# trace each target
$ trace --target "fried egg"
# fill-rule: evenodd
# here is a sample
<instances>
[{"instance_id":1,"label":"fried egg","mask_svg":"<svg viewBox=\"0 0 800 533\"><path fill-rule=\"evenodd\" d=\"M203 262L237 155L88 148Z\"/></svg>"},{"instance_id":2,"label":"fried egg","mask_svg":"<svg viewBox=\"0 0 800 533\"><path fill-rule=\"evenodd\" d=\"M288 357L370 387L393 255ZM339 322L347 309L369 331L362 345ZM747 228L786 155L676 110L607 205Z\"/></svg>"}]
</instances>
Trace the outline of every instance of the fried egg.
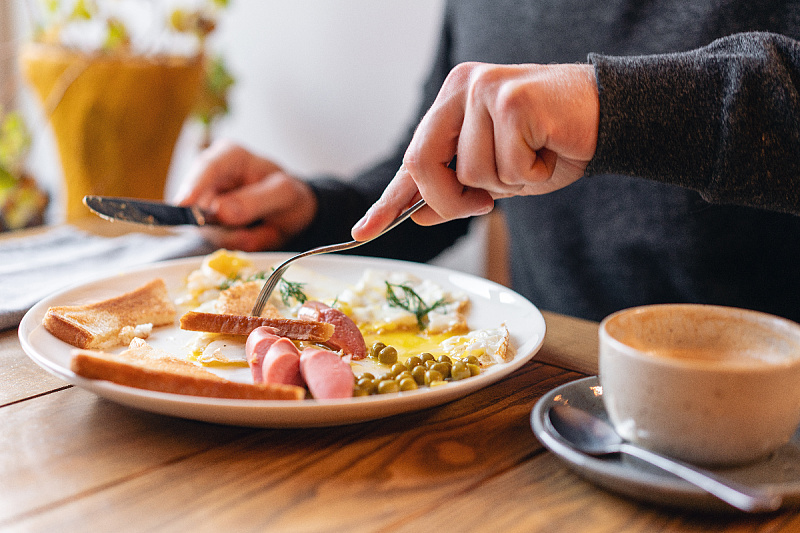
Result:
<instances>
[{"instance_id":1,"label":"fried egg","mask_svg":"<svg viewBox=\"0 0 800 533\"><path fill-rule=\"evenodd\" d=\"M482 367L496 363L503 363L514 357L509 344L509 334L507 326L503 325L499 327L472 331L464 335L453 336L443 341L440 345L450 357L463 358L471 355L477 357Z\"/></svg>"},{"instance_id":2,"label":"fried egg","mask_svg":"<svg viewBox=\"0 0 800 533\"><path fill-rule=\"evenodd\" d=\"M245 345L247 337L239 335L232 335L209 333L203 333L198 335L190 346L190 354L189 358L205 366L225 366L248 367L248 363L246 358Z\"/></svg>"},{"instance_id":3,"label":"fried egg","mask_svg":"<svg viewBox=\"0 0 800 533\"><path fill-rule=\"evenodd\" d=\"M408 273L366 269L358 283L340 293L337 299L337 306L352 318L364 333L387 333L400 330L418 330L418 315L411 311L434 307L431 311L423 314L422 318L426 321L425 331L430 335L448 332L467 332L465 313L469 300L465 293L449 292L429 280L424 280ZM389 301L387 283L391 284L395 293L400 297L404 296L401 286L407 288L411 297L407 308L400 307Z\"/></svg>"},{"instance_id":4,"label":"fried egg","mask_svg":"<svg viewBox=\"0 0 800 533\"><path fill-rule=\"evenodd\" d=\"M220 287L237 277L243 278L256 273L253 263L244 253L220 249L210 254L205 256L199 268L191 272L187 278L187 296L178 304L187 304L197 306L214 300L219 297Z\"/></svg>"}]
</instances>

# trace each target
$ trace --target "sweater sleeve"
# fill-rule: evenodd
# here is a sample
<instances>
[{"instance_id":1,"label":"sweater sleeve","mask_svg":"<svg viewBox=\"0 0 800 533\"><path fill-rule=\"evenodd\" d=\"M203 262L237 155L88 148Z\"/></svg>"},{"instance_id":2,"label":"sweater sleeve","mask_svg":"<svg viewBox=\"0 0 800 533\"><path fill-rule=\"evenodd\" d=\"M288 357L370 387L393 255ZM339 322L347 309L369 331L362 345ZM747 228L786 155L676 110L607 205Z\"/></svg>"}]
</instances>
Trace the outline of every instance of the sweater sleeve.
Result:
<instances>
[{"instance_id":1,"label":"sweater sleeve","mask_svg":"<svg viewBox=\"0 0 800 533\"><path fill-rule=\"evenodd\" d=\"M718 40L705 47L689 52L650 56L616 57L591 54L588 59L595 65L600 98L600 123L596 154L587 169L587 175L606 173L633 175L682 186L695 190L711 203L747 205L800 215L800 43L780 35L765 33L741 33Z\"/></svg>"}]
</instances>

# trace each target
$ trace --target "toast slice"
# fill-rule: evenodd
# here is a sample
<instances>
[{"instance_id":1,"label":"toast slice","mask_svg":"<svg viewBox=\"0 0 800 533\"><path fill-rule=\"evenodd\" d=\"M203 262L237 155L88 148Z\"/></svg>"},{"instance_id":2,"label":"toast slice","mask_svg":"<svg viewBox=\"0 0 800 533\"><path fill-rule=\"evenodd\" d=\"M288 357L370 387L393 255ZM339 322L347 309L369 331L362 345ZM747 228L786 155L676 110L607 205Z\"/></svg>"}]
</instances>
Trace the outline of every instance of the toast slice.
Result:
<instances>
[{"instance_id":1,"label":"toast slice","mask_svg":"<svg viewBox=\"0 0 800 533\"><path fill-rule=\"evenodd\" d=\"M221 292L215 304L215 309L217 313L236 315L249 315L255 304L261 291L263 283L256 281L251 281L235 285ZM260 316L265 317L278 318L282 318L280 311L272 304L267 302L264 307Z\"/></svg>"},{"instance_id":2,"label":"toast slice","mask_svg":"<svg viewBox=\"0 0 800 533\"><path fill-rule=\"evenodd\" d=\"M185 360L180 359L137 338L132 340L129 348L118 354L89 350L72 350L71 371L85 378L111 381L118 384L148 390L186 395L221 398L275 400L303 400L306 393L304 388L291 385L273 384L252 384L229 381Z\"/></svg>"},{"instance_id":3,"label":"toast slice","mask_svg":"<svg viewBox=\"0 0 800 533\"><path fill-rule=\"evenodd\" d=\"M212 333L221 333L237 335L249 335L256 327L267 326L275 329L277 335L294 340L317 342L324 342L330 339L334 333L335 327L330 323L284 318L258 317L247 315L236 315L198 312L192 311L183 315L180 319L180 327L185 330Z\"/></svg>"},{"instance_id":4,"label":"toast slice","mask_svg":"<svg viewBox=\"0 0 800 533\"><path fill-rule=\"evenodd\" d=\"M51 334L76 347L86 349L105 349L128 344L135 337L146 338L153 326L157 326L173 324L176 316L176 310L169 297L165 282L161 279L156 279L138 288L115 297L92 303L74 306L55 306L49 308L43 319L43 325Z\"/></svg>"}]
</instances>

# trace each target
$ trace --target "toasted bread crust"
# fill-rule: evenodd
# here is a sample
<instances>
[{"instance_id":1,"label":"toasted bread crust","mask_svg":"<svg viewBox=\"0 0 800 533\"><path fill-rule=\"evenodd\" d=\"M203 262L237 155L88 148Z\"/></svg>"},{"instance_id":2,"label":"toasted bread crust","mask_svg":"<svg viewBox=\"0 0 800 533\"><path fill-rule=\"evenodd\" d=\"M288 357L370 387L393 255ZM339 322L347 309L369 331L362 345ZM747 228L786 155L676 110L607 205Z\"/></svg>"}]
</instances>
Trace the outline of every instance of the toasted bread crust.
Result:
<instances>
[{"instance_id":1,"label":"toasted bread crust","mask_svg":"<svg viewBox=\"0 0 800 533\"><path fill-rule=\"evenodd\" d=\"M103 349L123 345L130 341L130 337L122 334L124 328L132 329L144 324L151 324L157 326L173 324L177 311L169 298L165 282L161 279L156 279L138 288L112 298L84 305L70 306L56 306L49 308L43 320L43 325L51 334L68 343L79 348Z\"/></svg>"},{"instance_id":2,"label":"toasted bread crust","mask_svg":"<svg viewBox=\"0 0 800 533\"><path fill-rule=\"evenodd\" d=\"M44 327L52 334L63 341L73 346L81 348L87 348L91 345L94 335L88 331L86 327L67 318L62 308L51 308L47 311L43 321Z\"/></svg>"},{"instance_id":3,"label":"toasted bread crust","mask_svg":"<svg viewBox=\"0 0 800 533\"><path fill-rule=\"evenodd\" d=\"M236 315L196 312L192 311L185 314L180 318L180 326L183 330L240 335L247 335L261 325L276 329L276 334L290 339L317 342L324 342L330 339L334 332L335 328L332 324L321 322L283 318L259 317L244 315Z\"/></svg>"},{"instance_id":4,"label":"toasted bread crust","mask_svg":"<svg viewBox=\"0 0 800 533\"><path fill-rule=\"evenodd\" d=\"M130 348L119 354L88 350L72 350L71 371L85 378L111 381L118 384L148 390L185 395L222 398L276 400L301 400L305 398L305 388L288 385L239 383L227 380L203 369L187 361L179 359L161 350L156 349L140 339L134 339Z\"/></svg>"},{"instance_id":5,"label":"toasted bread crust","mask_svg":"<svg viewBox=\"0 0 800 533\"><path fill-rule=\"evenodd\" d=\"M263 284L255 280L235 285L221 292L218 298L215 306L216 312L225 314L236 315L249 315L257 300ZM260 316L264 317L283 318L279 310L272 304L267 302L264 307Z\"/></svg>"}]
</instances>

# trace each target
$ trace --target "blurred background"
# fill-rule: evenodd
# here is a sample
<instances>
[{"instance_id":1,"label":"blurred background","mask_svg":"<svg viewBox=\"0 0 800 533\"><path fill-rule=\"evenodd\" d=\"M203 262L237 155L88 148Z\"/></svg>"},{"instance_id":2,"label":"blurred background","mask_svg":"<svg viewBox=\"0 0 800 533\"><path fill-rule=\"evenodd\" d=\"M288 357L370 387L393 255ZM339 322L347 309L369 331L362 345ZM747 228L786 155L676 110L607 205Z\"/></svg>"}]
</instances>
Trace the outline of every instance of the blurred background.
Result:
<instances>
[{"instance_id":1,"label":"blurred background","mask_svg":"<svg viewBox=\"0 0 800 533\"><path fill-rule=\"evenodd\" d=\"M223 56L235 81L229 96L230 111L213 126L213 138L228 137L304 176L330 172L346 178L389 152L411 124L419 102L420 90L436 49L444 0L231 0L207 45ZM17 45L30 38L33 26L30 3L40 0L0 0L0 95L5 108L19 107L28 119L33 139L28 165L31 172L52 197L46 220L52 223L60 220L59 199L62 178L52 132L37 100L19 74L15 59ZM189 120L179 139L168 177L167 194L168 198L197 152L202 135L200 125ZM478 249L485 230L478 223L473 235L436 262L479 274L482 268L482 255Z\"/></svg>"}]
</instances>

